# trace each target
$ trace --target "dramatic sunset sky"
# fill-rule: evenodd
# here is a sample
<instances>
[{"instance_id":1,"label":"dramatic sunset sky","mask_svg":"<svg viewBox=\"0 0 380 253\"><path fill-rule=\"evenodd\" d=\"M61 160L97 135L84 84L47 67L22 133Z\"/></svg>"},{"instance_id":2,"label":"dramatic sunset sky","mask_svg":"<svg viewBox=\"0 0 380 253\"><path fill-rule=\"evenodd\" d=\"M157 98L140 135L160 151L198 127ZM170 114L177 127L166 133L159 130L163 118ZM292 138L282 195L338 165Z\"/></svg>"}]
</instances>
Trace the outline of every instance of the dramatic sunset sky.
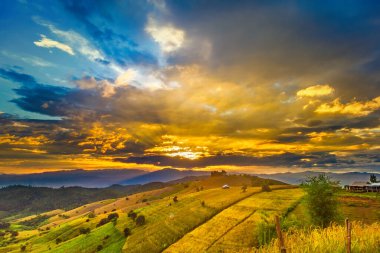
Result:
<instances>
[{"instance_id":1,"label":"dramatic sunset sky","mask_svg":"<svg viewBox=\"0 0 380 253\"><path fill-rule=\"evenodd\" d=\"M215 1L211 0L177 1L151 0L131 1L87 1L67 0L57 1L1 0L0 8L0 173L20 173L67 169L130 168L143 168L152 170L171 166L175 168L219 168L266 173L277 171L325 170L330 171L380 171L380 1Z\"/></svg>"}]
</instances>

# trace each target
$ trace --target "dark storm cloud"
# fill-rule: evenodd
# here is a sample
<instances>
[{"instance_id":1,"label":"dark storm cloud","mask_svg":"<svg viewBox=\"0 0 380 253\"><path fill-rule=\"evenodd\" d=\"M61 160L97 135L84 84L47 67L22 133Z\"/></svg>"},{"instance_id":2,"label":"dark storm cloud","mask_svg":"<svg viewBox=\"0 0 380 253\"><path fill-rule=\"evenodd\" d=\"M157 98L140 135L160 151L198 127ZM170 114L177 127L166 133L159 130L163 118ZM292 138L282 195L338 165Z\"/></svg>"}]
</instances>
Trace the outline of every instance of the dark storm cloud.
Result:
<instances>
[{"instance_id":1,"label":"dark storm cloud","mask_svg":"<svg viewBox=\"0 0 380 253\"><path fill-rule=\"evenodd\" d=\"M379 61L378 47L380 40L380 27L378 9L380 4L372 1L333 1L328 4L316 1L203 1L195 3L178 1L170 1L167 5L171 8L175 22L186 29L193 36L209 40L212 46L212 51L209 61L209 67L217 71L226 78L237 79L258 83L262 82L266 85L277 82L307 85L311 83L332 83L343 99L350 99L354 96L365 99L374 97L378 92L379 82L379 75L377 69L370 66ZM195 60L189 52L173 56L172 61L184 63ZM230 67L234 71L225 71Z\"/></svg>"}]
</instances>

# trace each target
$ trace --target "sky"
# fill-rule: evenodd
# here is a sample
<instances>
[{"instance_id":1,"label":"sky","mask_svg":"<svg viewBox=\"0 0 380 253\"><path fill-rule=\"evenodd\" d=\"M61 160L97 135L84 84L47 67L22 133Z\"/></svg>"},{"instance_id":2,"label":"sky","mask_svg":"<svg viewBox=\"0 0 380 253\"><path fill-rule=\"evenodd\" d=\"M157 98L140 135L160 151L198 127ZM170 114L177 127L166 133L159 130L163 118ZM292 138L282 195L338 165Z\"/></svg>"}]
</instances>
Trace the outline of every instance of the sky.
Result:
<instances>
[{"instance_id":1,"label":"sky","mask_svg":"<svg viewBox=\"0 0 380 253\"><path fill-rule=\"evenodd\" d=\"M310 170L343 172L350 171L380 172L380 3L376 1L246 1L200 0L82 1L2 0L0 7L0 173L23 173L70 169L139 168L153 170L168 167L187 169L219 169L263 173Z\"/></svg>"}]
</instances>

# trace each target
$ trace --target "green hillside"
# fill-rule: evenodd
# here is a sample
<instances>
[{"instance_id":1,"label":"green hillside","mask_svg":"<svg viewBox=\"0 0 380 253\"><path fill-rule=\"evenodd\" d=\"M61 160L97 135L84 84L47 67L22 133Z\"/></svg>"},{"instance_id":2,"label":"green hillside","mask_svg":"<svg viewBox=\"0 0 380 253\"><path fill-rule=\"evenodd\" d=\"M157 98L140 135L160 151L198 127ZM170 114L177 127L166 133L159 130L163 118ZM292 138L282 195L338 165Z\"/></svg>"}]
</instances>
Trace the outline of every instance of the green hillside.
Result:
<instances>
[{"instance_id":1,"label":"green hillside","mask_svg":"<svg viewBox=\"0 0 380 253\"><path fill-rule=\"evenodd\" d=\"M304 190L288 185L271 185L269 192L263 191L262 187L256 185L277 183L273 181L265 181L254 177L236 176L221 176L174 184L163 188L121 197L94 202L67 211L60 209L18 219L11 220L9 228L1 230L0 239L0 253L17 252L100 252L240 252L248 252L258 247L264 246L269 243L273 235L263 234L263 227L273 225L274 215L286 217L285 222L295 224L299 221L309 224L302 198L304 194ZM145 220L140 225L138 216L144 216ZM230 185L229 189L221 189L224 184ZM247 185L246 191L242 190L242 185ZM11 234L10 230L19 232Z\"/></svg>"}]
</instances>

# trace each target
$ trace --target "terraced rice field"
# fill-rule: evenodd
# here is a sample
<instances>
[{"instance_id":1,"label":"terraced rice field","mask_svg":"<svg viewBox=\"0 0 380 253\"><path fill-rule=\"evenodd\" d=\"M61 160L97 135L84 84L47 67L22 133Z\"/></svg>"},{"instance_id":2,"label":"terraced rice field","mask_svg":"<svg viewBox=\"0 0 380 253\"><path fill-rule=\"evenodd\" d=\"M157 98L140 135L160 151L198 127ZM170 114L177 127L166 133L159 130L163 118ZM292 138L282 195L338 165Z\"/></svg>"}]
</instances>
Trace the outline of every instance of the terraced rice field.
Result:
<instances>
[{"instance_id":1,"label":"terraced rice field","mask_svg":"<svg viewBox=\"0 0 380 253\"><path fill-rule=\"evenodd\" d=\"M268 220L273 221L275 215L284 213L293 203L298 201L304 194L302 190L298 189L286 189L256 194L237 203L224 210L215 216L209 221L193 230L168 248L164 252L231 252L240 252L249 251L256 243L255 229L259 223Z\"/></svg>"}]
</instances>

